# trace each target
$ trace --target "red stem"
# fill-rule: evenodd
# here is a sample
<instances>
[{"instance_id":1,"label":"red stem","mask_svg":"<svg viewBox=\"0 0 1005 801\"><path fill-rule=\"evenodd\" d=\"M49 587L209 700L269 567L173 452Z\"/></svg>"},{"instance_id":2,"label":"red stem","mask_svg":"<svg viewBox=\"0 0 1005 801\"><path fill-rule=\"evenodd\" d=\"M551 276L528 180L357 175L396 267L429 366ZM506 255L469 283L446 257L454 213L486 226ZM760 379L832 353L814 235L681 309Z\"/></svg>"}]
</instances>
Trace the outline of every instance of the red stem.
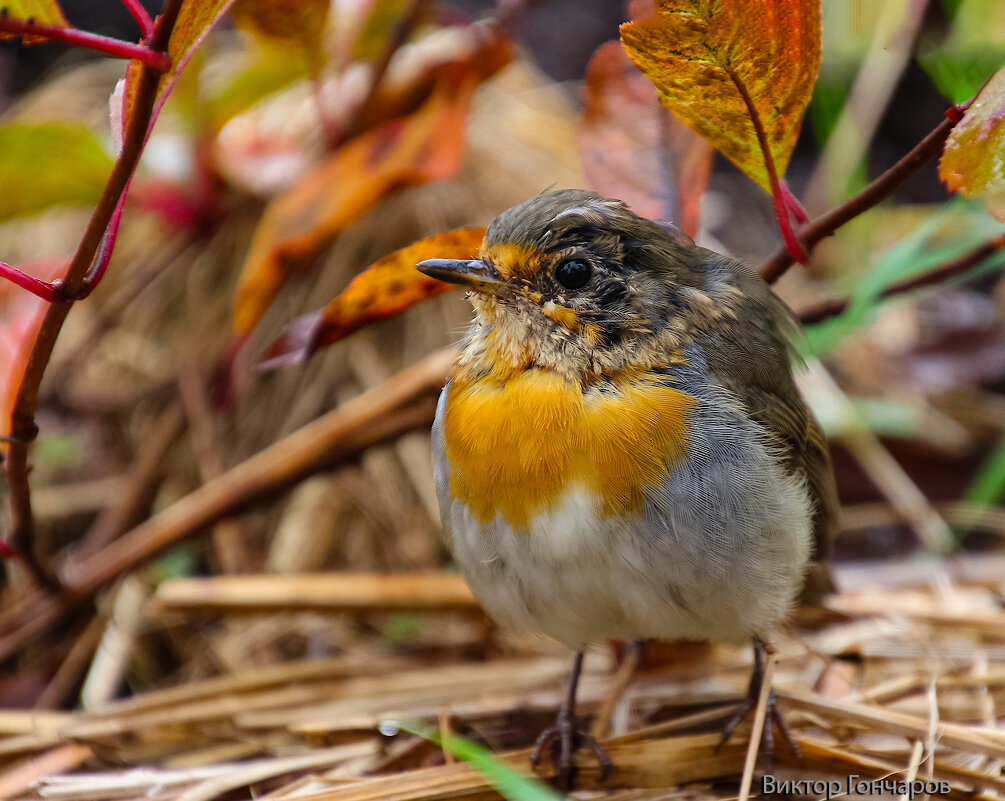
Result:
<instances>
[{"instance_id":1,"label":"red stem","mask_svg":"<svg viewBox=\"0 0 1005 801\"><path fill-rule=\"evenodd\" d=\"M34 553L35 530L28 479L28 448L38 431L34 418L40 384L63 323L77 296L88 291L88 278L125 190L142 153L156 101L160 72L144 63L138 75L132 116L128 120L121 151L55 298L49 305L36 335L24 373L14 391L8 420L2 421L6 430L7 449L4 464L9 489L11 530L9 540L21 554L23 562L40 584L58 592L62 588ZM166 51L183 0L166 0L149 45L149 52ZM11 22L0 17L0 23Z\"/></svg>"},{"instance_id":2,"label":"red stem","mask_svg":"<svg viewBox=\"0 0 1005 801\"><path fill-rule=\"evenodd\" d=\"M941 152L945 142L956 123L953 119L962 118L962 113L974 102L975 97L952 108L957 112L947 117L907 154L853 197L814 220L801 229L800 238L807 248L811 249L823 238L830 235L841 226L876 205L889 196L905 181L926 163ZM761 267L760 274L767 283L775 283L794 261L791 254L783 248Z\"/></svg>"},{"instance_id":3,"label":"red stem","mask_svg":"<svg viewBox=\"0 0 1005 801\"><path fill-rule=\"evenodd\" d=\"M139 0L122 0L123 4L137 23L140 29L142 38L147 39L152 35L154 28L154 23L148 12Z\"/></svg>"},{"instance_id":4,"label":"red stem","mask_svg":"<svg viewBox=\"0 0 1005 801\"><path fill-rule=\"evenodd\" d=\"M0 261L0 277L5 278L20 287L30 292L41 299L51 303L55 300L57 296L55 287L51 284L31 276L8 264Z\"/></svg>"},{"instance_id":5,"label":"red stem","mask_svg":"<svg viewBox=\"0 0 1005 801\"><path fill-rule=\"evenodd\" d=\"M0 14L0 32L39 36L104 53L111 56L138 60L159 73L166 73L171 68L171 60L167 53L158 51L145 45L128 42L72 28L44 25L38 23L16 19Z\"/></svg>"},{"instance_id":6,"label":"red stem","mask_svg":"<svg viewBox=\"0 0 1005 801\"><path fill-rule=\"evenodd\" d=\"M797 224L802 225L806 224L809 220L808 214L803 206L799 201L792 193L784 179L780 181L780 186L786 207L791 215L795 220Z\"/></svg>"},{"instance_id":7,"label":"red stem","mask_svg":"<svg viewBox=\"0 0 1005 801\"><path fill-rule=\"evenodd\" d=\"M798 239L792 227L788 209L766 134L758 112L746 87L733 70L727 66L726 70L745 104L755 130L768 175L775 212L787 250L795 260L804 264L808 262L808 254Z\"/></svg>"},{"instance_id":8,"label":"red stem","mask_svg":"<svg viewBox=\"0 0 1005 801\"><path fill-rule=\"evenodd\" d=\"M81 294L80 299L87 296L100 282L109 264L117 237L125 200L131 183L131 177L122 192L118 203L109 222L96 255L94 264L88 273L85 280L85 288Z\"/></svg>"}]
</instances>

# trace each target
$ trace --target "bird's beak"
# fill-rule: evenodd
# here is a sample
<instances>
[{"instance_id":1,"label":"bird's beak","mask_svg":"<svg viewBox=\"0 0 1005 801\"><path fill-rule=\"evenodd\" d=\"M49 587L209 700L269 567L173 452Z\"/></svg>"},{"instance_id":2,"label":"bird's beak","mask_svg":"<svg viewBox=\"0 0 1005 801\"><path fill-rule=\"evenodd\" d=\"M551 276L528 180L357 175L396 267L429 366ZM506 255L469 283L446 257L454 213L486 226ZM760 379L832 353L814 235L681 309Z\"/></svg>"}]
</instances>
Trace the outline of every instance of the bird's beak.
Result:
<instances>
[{"instance_id":1,"label":"bird's beak","mask_svg":"<svg viewBox=\"0 0 1005 801\"><path fill-rule=\"evenodd\" d=\"M486 294L499 294L507 285L492 266L481 260L430 259L417 264L417 269L430 277L446 282L460 285Z\"/></svg>"}]
</instances>

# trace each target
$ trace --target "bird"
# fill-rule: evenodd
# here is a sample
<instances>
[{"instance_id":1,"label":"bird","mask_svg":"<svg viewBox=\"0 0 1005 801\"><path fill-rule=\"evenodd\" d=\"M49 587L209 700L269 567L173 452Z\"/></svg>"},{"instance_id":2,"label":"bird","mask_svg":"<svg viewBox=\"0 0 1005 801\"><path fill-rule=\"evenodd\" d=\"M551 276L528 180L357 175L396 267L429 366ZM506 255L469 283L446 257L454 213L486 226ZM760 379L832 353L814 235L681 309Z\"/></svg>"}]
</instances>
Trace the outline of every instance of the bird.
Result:
<instances>
[{"instance_id":1,"label":"bird","mask_svg":"<svg viewBox=\"0 0 1005 801\"><path fill-rule=\"evenodd\" d=\"M501 213L487 228L475 259L428 259L416 267L429 276L467 288L474 316L438 401L432 432L433 474L445 532L455 561L487 614L503 627L546 634L576 651L566 700L533 749L535 767L548 747L558 781L566 791L575 783L577 749L588 746L607 775L610 758L575 717L575 695L586 647L593 642L663 640L753 641L755 660L746 699L724 729L723 741L757 703L769 639L799 600L818 598L831 589L824 559L838 519L835 481L826 439L796 388L793 375L798 321L762 278L739 261L700 247L674 225L637 216L625 203L582 189L545 192ZM789 737L771 692L765 738L770 746L772 720Z\"/></svg>"}]
</instances>

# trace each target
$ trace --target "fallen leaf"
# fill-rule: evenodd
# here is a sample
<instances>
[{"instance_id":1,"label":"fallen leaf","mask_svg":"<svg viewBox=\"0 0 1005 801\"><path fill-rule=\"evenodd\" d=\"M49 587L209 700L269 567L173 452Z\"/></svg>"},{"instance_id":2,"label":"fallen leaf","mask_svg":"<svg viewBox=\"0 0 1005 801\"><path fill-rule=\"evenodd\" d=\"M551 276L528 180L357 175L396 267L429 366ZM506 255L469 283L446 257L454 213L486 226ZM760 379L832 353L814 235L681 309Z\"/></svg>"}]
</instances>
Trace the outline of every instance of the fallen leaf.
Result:
<instances>
[{"instance_id":1,"label":"fallen leaf","mask_svg":"<svg viewBox=\"0 0 1005 801\"><path fill-rule=\"evenodd\" d=\"M3 17L27 22L32 21L38 24L56 27L71 27L60 6L56 0L4 0L0 12ZM25 34L22 38L23 44L35 44L48 41L47 37ZM0 40L14 38L22 35L0 31Z\"/></svg>"},{"instance_id":2,"label":"fallen leaf","mask_svg":"<svg viewBox=\"0 0 1005 801\"><path fill-rule=\"evenodd\" d=\"M35 124L17 123L0 126L0 184L3 188L0 198L0 220L36 213L54 205L84 205L97 202L112 169L112 161L93 133L82 125L52 122Z\"/></svg>"},{"instance_id":3,"label":"fallen leaf","mask_svg":"<svg viewBox=\"0 0 1005 801\"><path fill-rule=\"evenodd\" d=\"M330 0L237 0L231 10L236 25L260 38L287 43L301 48L306 56L309 72L313 77L320 73L326 61L324 40L330 4Z\"/></svg>"},{"instance_id":4,"label":"fallen leaf","mask_svg":"<svg viewBox=\"0 0 1005 801\"><path fill-rule=\"evenodd\" d=\"M296 186L273 200L266 209L255 232L236 290L233 326L236 335L246 335L255 327L290 274L303 269L319 249L349 224L374 206L380 199L396 189L442 179L454 174L461 165L467 112L479 77L466 70L456 69L446 73L424 105L412 115L386 123L359 136L322 161Z\"/></svg>"},{"instance_id":5,"label":"fallen leaf","mask_svg":"<svg viewBox=\"0 0 1005 801\"><path fill-rule=\"evenodd\" d=\"M662 103L763 188L771 193L788 164L819 69L821 52L820 0L732 0L712 1L658 0L654 16L621 25L621 41L632 60L656 86Z\"/></svg>"},{"instance_id":6,"label":"fallen leaf","mask_svg":"<svg viewBox=\"0 0 1005 801\"><path fill-rule=\"evenodd\" d=\"M697 234L700 201L707 185L713 151L705 141L660 105L654 85L637 69L618 42L606 42L597 49L588 66L585 86L583 116L576 136L584 175L589 188L624 201L641 216L674 220L691 238Z\"/></svg>"},{"instance_id":7,"label":"fallen leaf","mask_svg":"<svg viewBox=\"0 0 1005 801\"><path fill-rule=\"evenodd\" d=\"M1005 221L1005 130L1005 68L995 73L964 114L962 120L955 126L946 143L939 167L940 176L950 190L959 192L968 197L988 195L992 213L1001 221Z\"/></svg>"},{"instance_id":8,"label":"fallen leaf","mask_svg":"<svg viewBox=\"0 0 1005 801\"><path fill-rule=\"evenodd\" d=\"M472 259L476 255L485 231L484 226L444 232L419 241L386 256L371 265L353 279L342 293L322 309L303 316L290 323L283 334L268 347L259 366L262 370L303 362L320 348L329 345L368 324L402 312L418 303L457 287L424 275L415 269L417 262L432 258Z\"/></svg>"}]
</instances>

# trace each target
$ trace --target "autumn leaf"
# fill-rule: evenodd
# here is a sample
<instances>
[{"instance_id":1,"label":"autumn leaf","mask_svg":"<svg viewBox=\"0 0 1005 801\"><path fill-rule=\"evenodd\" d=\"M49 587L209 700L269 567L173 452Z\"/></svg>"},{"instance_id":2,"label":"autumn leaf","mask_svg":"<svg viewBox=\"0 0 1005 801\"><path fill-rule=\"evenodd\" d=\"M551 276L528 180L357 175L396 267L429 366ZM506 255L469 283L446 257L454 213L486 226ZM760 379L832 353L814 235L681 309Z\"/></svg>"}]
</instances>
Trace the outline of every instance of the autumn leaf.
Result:
<instances>
[{"instance_id":1,"label":"autumn leaf","mask_svg":"<svg viewBox=\"0 0 1005 801\"><path fill-rule=\"evenodd\" d=\"M617 42L608 42L598 47L588 66L585 87L583 117L576 136L584 175L589 188L624 201L637 213L646 217L672 219L691 237L697 234L700 200L706 189L713 151L705 141L660 105L654 85L641 74Z\"/></svg>"},{"instance_id":2,"label":"autumn leaf","mask_svg":"<svg viewBox=\"0 0 1005 801\"><path fill-rule=\"evenodd\" d=\"M955 126L946 143L939 167L939 174L950 190L959 192L969 197L987 195L992 214L1001 221L1005 221L1005 69L1000 69L990 79L964 114L962 120Z\"/></svg>"},{"instance_id":3,"label":"autumn leaf","mask_svg":"<svg viewBox=\"0 0 1005 801\"><path fill-rule=\"evenodd\" d=\"M70 24L64 15L60 6L56 0L3 0L0 14L5 17L25 22L32 22L42 25L57 27L70 27ZM23 44L35 44L48 41L48 37L25 34L22 38ZM21 35L0 31L0 40L15 38Z\"/></svg>"},{"instance_id":4,"label":"autumn leaf","mask_svg":"<svg viewBox=\"0 0 1005 801\"><path fill-rule=\"evenodd\" d=\"M258 38L292 44L301 48L306 56L309 72L313 77L319 74L325 63L324 39L330 4L330 0L237 0L231 9L234 20L238 27L248 31Z\"/></svg>"},{"instance_id":5,"label":"autumn leaf","mask_svg":"<svg viewBox=\"0 0 1005 801\"><path fill-rule=\"evenodd\" d=\"M54 123L13 123L0 127L0 184L3 188L0 198L0 220L36 213L52 205L82 205L96 202L100 196L112 168L112 161L93 133L80 124Z\"/></svg>"},{"instance_id":6,"label":"autumn leaf","mask_svg":"<svg viewBox=\"0 0 1005 801\"><path fill-rule=\"evenodd\" d=\"M448 177L458 170L462 161L466 118L479 76L459 67L445 74L426 103L413 114L386 123L359 136L322 161L300 183L271 202L258 224L237 286L233 321L235 334L245 337L256 325L290 274L303 268L319 249L391 191Z\"/></svg>"},{"instance_id":7,"label":"autumn leaf","mask_svg":"<svg viewBox=\"0 0 1005 801\"><path fill-rule=\"evenodd\" d=\"M162 75L158 83L156 99L147 132L152 129L169 94L198 48L212 29L228 11L235 0L188 0L182 4L168 44L168 54L171 60L171 68ZM142 66L135 60L130 62L125 78L117 86L112 98L111 117L112 136L118 151L125 131L132 116L135 100L135 93Z\"/></svg>"},{"instance_id":8,"label":"autumn leaf","mask_svg":"<svg viewBox=\"0 0 1005 801\"><path fill-rule=\"evenodd\" d=\"M284 333L267 348L259 367L269 369L302 362L322 347L329 345L368 324L402 312L418 303L457 287L424 275L415 269L417 262L432 258L470 259L475 257L485 232L484 226L454 230L438 234L391 253L371 265L353 279L342 293L321 310L302 316L288 325Z\"/></svg>"},{"instance_id":9,"label":"autumn leaf","mask_svg":"<svg viewBox=\"0 0 1005 801\"><path fill-rule=\"evenodd\" d=\"M819 69L821 51L820 0L699 0L658 0L656 16L621 25L621 41L632 60L656 86L661 102L726 156L766 191L773 192L790 159Z\"/></svg>"},{"instance_id":10,"label":"autumn leaf","mask_svg":"<svg viewBox=\"0 0 1005 801\"><path fill-rule=\"evenodd\" d=\"M35 340L49 306L48 302L6 281L0 281L0 422L0 434L9 435L11 428L11 414L13 399L22 381ZM42 280L51 281L62 275L66 267L65 263L51 260L38 261L20 265L23 271ZM0 455L6 450L6 445L0 436Z\"/></svg>"}]
</instances>

